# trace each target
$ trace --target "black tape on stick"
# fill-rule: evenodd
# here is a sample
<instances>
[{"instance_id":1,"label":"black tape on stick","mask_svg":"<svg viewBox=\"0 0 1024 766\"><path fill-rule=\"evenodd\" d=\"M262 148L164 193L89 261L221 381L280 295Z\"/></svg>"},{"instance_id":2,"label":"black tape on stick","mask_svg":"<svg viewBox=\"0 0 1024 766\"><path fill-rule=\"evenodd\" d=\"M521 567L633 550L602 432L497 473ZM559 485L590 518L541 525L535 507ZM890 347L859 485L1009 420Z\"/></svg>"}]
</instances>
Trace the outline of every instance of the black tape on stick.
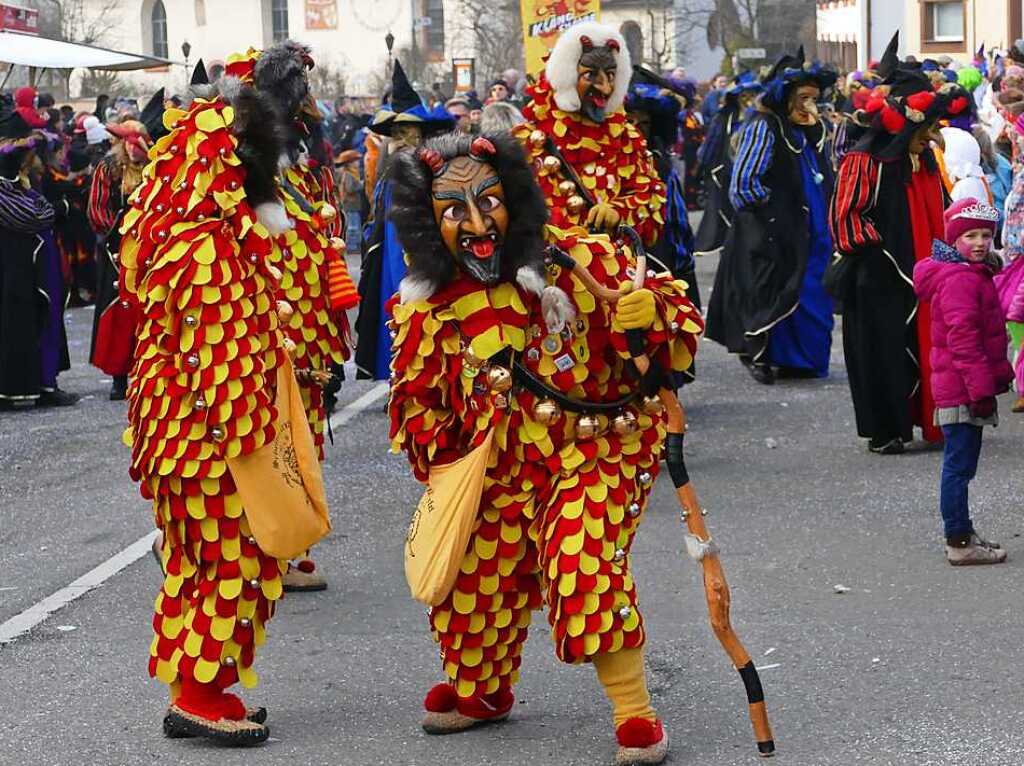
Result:
<instances>
[{"instance_id":1,"label":"black tape on stick","mask_svg":"<svg viewBox=\"0 0 1024 766\"><path fill-rule=\"evenodd\" d=\"M686 468L683 448L684 434L678 433L668 433L665 444L666 460L670 475L676 488L682 487L689 483L690 479Z\"/></svg>"},{"instance_id":2,"label":"black tape on stick","mask_svg":"<svg viewBox=\"0 0 1024 766\"><path fill-rule=\"evenodd\" d=\"M764 701L764 695L762 686L757 672L752 660L746 665L739 669L739 673L746 689L749 704L759 703Z\"/></svg>"}]
</instances>

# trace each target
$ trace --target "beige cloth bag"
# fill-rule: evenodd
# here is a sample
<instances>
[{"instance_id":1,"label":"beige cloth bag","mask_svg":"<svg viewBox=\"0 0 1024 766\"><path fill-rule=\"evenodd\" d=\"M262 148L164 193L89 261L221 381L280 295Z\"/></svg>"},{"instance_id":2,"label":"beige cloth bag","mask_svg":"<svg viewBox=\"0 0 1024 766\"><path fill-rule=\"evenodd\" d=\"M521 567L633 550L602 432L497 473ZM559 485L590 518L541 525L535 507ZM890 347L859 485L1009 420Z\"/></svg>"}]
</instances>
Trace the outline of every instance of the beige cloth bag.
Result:
<instances>
[{"instance_id":1,"label":"beige cloth bag","mask_svg":"<svg viewBox=\"0 0 1024 766\"><path fill-rule=\"evenodd\" d=\"M412 597L428 605L436 606L446 598L455 583L477 518L493 437L493 429L485 438L482 444L463 457L449 464L431 468L426 489L411 520L405 546L405 573Z\"/></svg>"},{"instance_id":2,"label":"beige cloth bag","mask_svg":"<svg viewBox=\"0 0 1024 766\"><path fill-rule=\"evenodd\" d=\"M290 559L300 555L328 534L331 528L320 465L291 362L288 358L278 369L276 403L278 418L276 439L247 455L227 459L228 466L242 500L243 508L252 533L262 551L277 558Z\"/></svg>"}]
</instances>

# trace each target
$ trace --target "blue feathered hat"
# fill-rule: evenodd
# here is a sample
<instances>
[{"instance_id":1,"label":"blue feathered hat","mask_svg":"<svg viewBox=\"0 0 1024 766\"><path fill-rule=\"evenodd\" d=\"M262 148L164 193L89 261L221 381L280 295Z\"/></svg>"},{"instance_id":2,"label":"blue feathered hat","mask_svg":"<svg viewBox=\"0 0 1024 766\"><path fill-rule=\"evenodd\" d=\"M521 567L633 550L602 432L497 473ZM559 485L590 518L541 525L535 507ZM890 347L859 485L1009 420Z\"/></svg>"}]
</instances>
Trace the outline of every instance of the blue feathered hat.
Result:
<instances>
[{"instance_id":1,"label":"blue feathered hat","mask_svg":"<svg viewBox=\"0 0 1024 766\"><path fill-rule=\"evenodd\" d=\"M635 65L630 85L625 97L624 105L628 112L645 112L650 115L652 131L668 144L674 141L676 119L683 106L683 102L692 103L694 92L680 86L685 84L678 81L666 79L639 65Z\"/></svg>"},{"instance_id":2,"label":"blue feathered hat","mask_svg":"<svg viewBox=\"0 0 1024 766\"><path fill-rule=\"evenodd\" d=\"M793 88L807 84L813 84L823 91L834 84L838 74L832 69L816 61L806 62L804 49L801 45L796 55L785 54L760 78L765 90L761 96L761 101L765 106L774 110L784 109L789 95Z\"/></svg>"},{"instance_id":3,"label":"blue feathered hat","mask_svg":"<svg viewBox=\"0 0 1024 766\"><path fill-rule=\"evenodd\" d=\"M747 93L759 94L763 91L764 86L757 77L755 73L751 71L745 71L736 76L725 93L725 97L726 101L736 101L742 94Z\"/></svg>"},{"instance_id":4,"label":"blue feathered hat","mask_svg":"<svg viewBox=\"0 0 1024 766\"><path fill-rule=\"evenodd\" d=\"M423 132L424 137L453 130L455 125L454 117L440 104L431 109L426 106L412 87L399 61L395 60L392 78L391 100L389 106L382 108L375 117L370 129L377 134L390 136L395 125L406 123L418 125Z\"/></svg>"}]
</instances>

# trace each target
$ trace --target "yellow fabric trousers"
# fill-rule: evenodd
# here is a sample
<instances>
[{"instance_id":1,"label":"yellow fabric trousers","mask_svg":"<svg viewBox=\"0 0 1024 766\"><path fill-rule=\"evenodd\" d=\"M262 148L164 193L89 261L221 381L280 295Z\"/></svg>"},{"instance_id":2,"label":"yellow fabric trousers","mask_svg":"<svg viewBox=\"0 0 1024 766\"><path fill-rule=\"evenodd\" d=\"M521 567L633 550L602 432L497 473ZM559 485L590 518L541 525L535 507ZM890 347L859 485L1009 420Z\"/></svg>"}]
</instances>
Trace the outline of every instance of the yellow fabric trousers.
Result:
<instances>
[{"instance_id":1,"label":"yellow fabric trousers","mask_svg":"<svg viewBox=\"0 0 1024 766\"><path fill-rule=\"evenodd\" d=\"M614 725L617 727L630 718L642 718L652 721L656 720L656 715L650 703L650 696L647 689L643 658L643 651L640 647L611 653L595 655L592 659L600 682L613 706Z\"/></svg>"}]
</instances>

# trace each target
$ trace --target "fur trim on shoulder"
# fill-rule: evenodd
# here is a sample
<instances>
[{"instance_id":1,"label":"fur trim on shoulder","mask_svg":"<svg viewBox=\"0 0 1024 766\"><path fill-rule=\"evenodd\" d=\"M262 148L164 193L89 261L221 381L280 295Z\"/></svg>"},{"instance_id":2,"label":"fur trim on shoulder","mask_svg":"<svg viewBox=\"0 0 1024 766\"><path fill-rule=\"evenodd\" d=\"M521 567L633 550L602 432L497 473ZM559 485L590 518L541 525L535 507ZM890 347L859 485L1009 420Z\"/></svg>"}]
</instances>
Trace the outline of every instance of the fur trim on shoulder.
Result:
<instances>
[{"instance_id":1,"label":"fur trim on shoulder","mask_svg":"<svg viewBox=\"0 0 1024 766\"><path fill-rule=\"evenodd\" d=\"M288 216L285 207L277 202L265 202L255 206L255 212L258 220L268 231L273 236L277 236L292 228L294 225Z\"/></svg>"},{"instance_id":2,"label":"fur trim on shoulder","mask_svg":"<svg viewBox=\"0 0 1024 766\"><path fill-rule=\"evenodd\" d=\"M576 314L575 308L569 296L560 288L556 286L546 286L541 295L541 306L546 325L549 333L560 333L562 329L575 320Z\"/></svg>"},{"instance_id":3,"label":"fur trim on shoulder","mask_svg":"<svg viewBox=\"0 0 1024 766\"><path fill-rule=\"evenodd\" d=\"M430 280L426 278L420 278L407 276L401 282L399 287L400 303L406 304L428 299L437 291L438 286Z\"/></svg>"},{"instance_id":4,"label":"fur trim on shoulder","mask_svg":"<svg viewBox=\"0 0 1024 766\"><path fill-rule=\"evenodd\" d=\"M609 99L606 112L610 114L621 107L628 89L632 71L630 56L624 38L611 26L594 22L583 22L572 26L563 32L554 46L545 68L546 76L553 89L556 105L563 111L571 113L579 111L581 107L579 96L576 91L577 79L577 66L582 53L581 37L588 36L596 46L601 46L610 40L615 40L620 48L615 54L617 65L616 84Z\"/></svg>"}]
</instances>

